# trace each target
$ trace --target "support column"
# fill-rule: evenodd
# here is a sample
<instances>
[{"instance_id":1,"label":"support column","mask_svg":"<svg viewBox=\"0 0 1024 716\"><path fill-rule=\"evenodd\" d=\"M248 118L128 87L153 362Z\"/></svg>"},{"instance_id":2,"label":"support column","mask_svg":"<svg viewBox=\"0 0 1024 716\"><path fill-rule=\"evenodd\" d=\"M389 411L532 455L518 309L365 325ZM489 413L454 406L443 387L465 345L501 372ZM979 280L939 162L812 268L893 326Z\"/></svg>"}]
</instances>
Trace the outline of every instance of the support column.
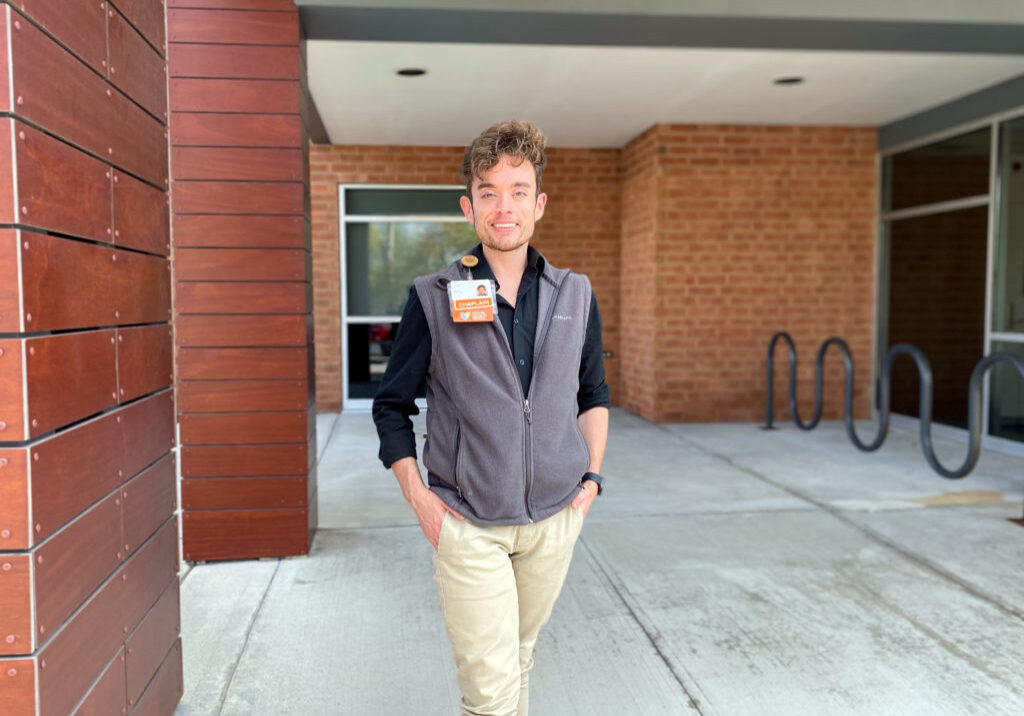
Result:
<instances>
[{"instance_id":1,"label":"support column","mask_svg":"<svg viewBox=\"0 0 1024 716\"><path fill-rule=\"evenodd\" d=\"M315 418L307 134L303 120L304 90L298 11L291 0L229 0L202 2L170 0L168 11L173 236L184 552L185 560L215 560L303 554L308 552L316 525Z\"/></svg>"}]
</instances>

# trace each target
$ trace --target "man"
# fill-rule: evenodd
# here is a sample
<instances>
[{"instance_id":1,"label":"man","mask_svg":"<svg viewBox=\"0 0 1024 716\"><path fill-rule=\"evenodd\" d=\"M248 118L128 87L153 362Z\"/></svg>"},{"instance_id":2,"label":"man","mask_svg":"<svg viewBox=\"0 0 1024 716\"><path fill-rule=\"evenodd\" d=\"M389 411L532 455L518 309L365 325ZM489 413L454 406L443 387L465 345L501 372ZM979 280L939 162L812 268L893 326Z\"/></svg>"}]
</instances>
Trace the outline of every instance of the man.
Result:
<instances>
[{"instance_id":1,"label":"man","mask_svg":"<svg viewBox=\"0 0 1024 716\"><path fill-rule=\"evenodd\" d=\"M600 316L587 277L551 266L529 243L548 199L540 190L546 140L540 130L525 122L509 121L490 126L467 148L462 167L467 189L460 206L482 243L439 273L415 279L373 411L381 443L380 460L393 470L425 536L435 549L435 578L458 670L463 715L524 716L528 713L528 676L537 635L549 617L565 577L582 523L601 487L600 469L608 433L608 394L602 361ZM457 323L454 299L459 280L495 281L498 320ZM423 456L429 488L420 476L410 415L418 412L413 400L425 380L428 434Z\"/></svg>"}]
</instances>

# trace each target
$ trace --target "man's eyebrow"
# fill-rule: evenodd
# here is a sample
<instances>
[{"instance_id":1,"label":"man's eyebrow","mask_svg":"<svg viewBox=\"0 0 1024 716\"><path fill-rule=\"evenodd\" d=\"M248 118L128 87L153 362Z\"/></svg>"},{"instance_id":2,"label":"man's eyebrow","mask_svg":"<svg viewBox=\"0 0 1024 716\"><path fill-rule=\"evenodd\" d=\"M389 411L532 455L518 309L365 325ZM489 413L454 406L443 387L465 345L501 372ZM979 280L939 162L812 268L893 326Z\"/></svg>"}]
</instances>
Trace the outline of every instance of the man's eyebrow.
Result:
<instances>
[{"instance_id":1,"label":"man's eyebrow","mask_svg":"<svg viewBox=\"0 0 1024 716\"><path fill-rule=\"evenodd\" d=\"M487 188L495 188L495 185L493 183L485 182L478 185L475 189L481 190ZM514 182L512 186L515 187L521 187L530 188L533 186L528 182Z\"/></svg>"}]
</instances>

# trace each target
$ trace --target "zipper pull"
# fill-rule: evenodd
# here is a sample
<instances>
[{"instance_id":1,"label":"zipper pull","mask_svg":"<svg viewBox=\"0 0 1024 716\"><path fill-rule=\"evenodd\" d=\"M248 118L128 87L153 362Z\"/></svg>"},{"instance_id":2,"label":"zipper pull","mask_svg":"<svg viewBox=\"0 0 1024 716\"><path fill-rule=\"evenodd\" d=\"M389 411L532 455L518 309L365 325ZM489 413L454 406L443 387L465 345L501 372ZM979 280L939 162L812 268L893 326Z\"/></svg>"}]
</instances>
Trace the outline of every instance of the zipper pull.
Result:
<instances>
[{"instance_id":1,"label":"zipper pull","mask_svg":"<svg viewBox=\"0 0 1024 716\"><path fill-rule=\"evenodd\" d=\"M524 411L525 417L528 423L532 424L532 409L527 398L524 402Z\"/></svg>"}]
</instances>

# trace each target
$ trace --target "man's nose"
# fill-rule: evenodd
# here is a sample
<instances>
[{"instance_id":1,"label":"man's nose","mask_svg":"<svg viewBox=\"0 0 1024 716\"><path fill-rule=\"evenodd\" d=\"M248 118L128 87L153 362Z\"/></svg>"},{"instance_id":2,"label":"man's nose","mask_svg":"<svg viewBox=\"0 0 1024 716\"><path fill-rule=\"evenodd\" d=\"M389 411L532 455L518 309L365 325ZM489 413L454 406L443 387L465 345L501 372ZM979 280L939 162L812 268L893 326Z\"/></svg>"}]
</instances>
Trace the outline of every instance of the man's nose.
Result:
<instances>
[{"instance_id":1,"label":"man's nose","mask_svg":"<svg viewBox=\"0 0 1024 716\"><path fill-rule=\"evenodd\" d=\"M507 193L499 193L497 209L501 212L509 211L512 209L513 203L512 196Z\"/></svg>"}]
</instances>

